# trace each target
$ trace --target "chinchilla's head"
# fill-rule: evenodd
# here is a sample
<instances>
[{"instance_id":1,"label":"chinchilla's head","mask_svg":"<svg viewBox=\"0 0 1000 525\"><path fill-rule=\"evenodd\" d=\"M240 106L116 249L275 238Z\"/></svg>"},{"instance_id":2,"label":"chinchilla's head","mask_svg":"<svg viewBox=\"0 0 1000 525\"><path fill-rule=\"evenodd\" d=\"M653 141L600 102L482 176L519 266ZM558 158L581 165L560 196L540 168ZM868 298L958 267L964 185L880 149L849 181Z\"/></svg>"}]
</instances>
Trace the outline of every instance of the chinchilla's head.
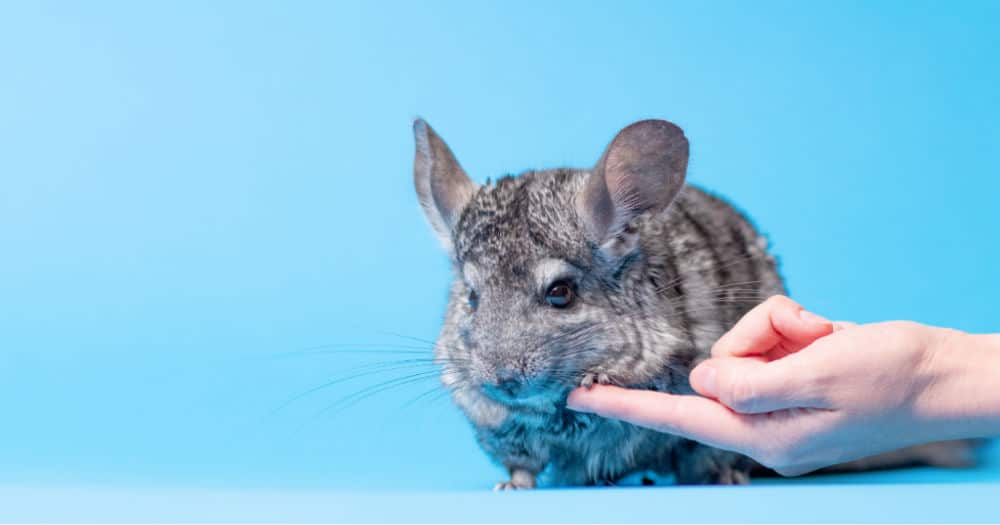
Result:
<instances>
[{"instance_id":1,"label":"chinchilla's head","mask_svg":"<svg viewBox=\"0 0 1000 525\"><path fill-rule=\"evenodd\" d=\"M637 268L643 263L642 221L666 209L684 184L689 145L680 128L666 121L646 120L629 125L614 138L592 170L563 169L526 172L517 177L503 177L494 184L477 185L467 176L444 141L422 119L414 123L416 146L414 180L420 204L454 266L455 274L446 319L437 347L437 355L446 366L445 381L450 387L473 389L509 406L551 403L588 377L626 384L637 360L644 359L635 343L644 336L635 325L654 288Z\"/></svg>"}]
</instances>

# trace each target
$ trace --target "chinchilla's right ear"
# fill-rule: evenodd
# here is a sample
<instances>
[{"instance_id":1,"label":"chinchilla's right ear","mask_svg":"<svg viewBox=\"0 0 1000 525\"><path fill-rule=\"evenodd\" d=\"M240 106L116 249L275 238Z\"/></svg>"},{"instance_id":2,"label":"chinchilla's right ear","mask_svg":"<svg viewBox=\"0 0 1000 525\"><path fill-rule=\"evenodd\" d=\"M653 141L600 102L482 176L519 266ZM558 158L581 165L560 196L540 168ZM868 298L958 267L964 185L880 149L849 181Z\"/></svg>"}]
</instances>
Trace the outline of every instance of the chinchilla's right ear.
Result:
<instances>
[{"instance_id":1,"label":"chinchilla's right ear","mask_svg":"<svg viewBox=\"0 0 1000 525\"><path fill-rule=\"evenodd\" d=\"M416 146L414 166L414 182L419 201L428 220L442 244L450 256L454 256L454 249L452 245L452 232L462 210L474 194L477 187L467 176L446 144L424 120L417 118L413 125Z\"/></svg>"},{"instance_id":2,"label":"chinchilla's right ear","mask_svg":"<svg viewBox=\"0 0 1000 525\"><path fill-rule=\"evenodd\" d=\"M645 120L631 124L618 133L594 168L577 200L577 210L585 225L589 239L610 257L620 257L633 251L637 245L637 234L629 228L629 222L645 212L659 213L670 205L683 186L688 162L689 144L682 130L674 124L663 120Z\"/></svg>"}]
</instances>

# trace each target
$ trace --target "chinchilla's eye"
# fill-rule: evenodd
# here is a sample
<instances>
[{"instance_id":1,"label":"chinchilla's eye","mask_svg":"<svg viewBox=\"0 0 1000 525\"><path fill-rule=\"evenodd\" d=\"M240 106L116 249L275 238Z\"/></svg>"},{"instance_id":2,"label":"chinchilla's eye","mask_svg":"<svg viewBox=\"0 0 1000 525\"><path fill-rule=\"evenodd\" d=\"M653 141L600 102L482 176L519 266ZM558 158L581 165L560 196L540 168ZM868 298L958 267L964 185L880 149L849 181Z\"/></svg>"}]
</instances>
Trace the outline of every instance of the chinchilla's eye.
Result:
<instances>
[{"instance_id":1,"label":"chinchilla's eye","mask_svg":"<svg viewBox=\"0 0 1000 525\"><path fill-rule=\"evenodd\" d=\"M557 308L564 308L569 306L575 298L575 292L572 284L566 281L557 281L548 288L545 298L550 305Z\"/></svg>"},{"instance_id":2,"label":"chinchilla's eye","mask_svg":"<svg viewBox=\"0 0 1000 525\"><path fill-rule=\"evenodd\" d=\"M478 307L478 293L474 290L470 290L468 297L468 303L470 307L474 310Z\"/></svg>"}]
</instances>

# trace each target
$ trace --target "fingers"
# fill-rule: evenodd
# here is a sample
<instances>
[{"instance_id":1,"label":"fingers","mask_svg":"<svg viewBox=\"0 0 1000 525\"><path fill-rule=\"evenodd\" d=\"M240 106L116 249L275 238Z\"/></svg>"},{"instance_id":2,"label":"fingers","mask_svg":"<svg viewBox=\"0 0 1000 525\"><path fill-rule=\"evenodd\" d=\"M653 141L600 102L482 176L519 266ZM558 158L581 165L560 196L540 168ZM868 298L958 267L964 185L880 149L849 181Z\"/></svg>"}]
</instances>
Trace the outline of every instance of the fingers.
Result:
<instances>
[{"instance_id":1,"label":"fingers","mask_svg":"<svg viewBox=\"0 0 1000 525\"><path fill-rule=\"evenodd\" d=\"M768 362L751 358L713 358L698 365L690 375L691 386L701 395L715 399L740 414L758 414L793 408L822 408L826 405L819 393L810 388L812 373L804 356L796 354L779 360Z\"/></svg>"},{"instance_id":2,"label":"fingers","mask_svg":"<svg viewBox=\"0 0 1000 525\"><path fill-rule=\"evenodd\" d=\"M833 332L833 323L807 311L787 297L778 295L773 296L750 311L730 330L719 339L712 348L712 357L763 355L779 347L786 353L795 352L817 339Z\"/></svg>"},{"instance_id":3,"label":"fingers","mask_svg":"<svg viewBox=\"0 0 1000 525\"><path fill-rule=\"evenodd\" d=\"M675 395L645 390L633 390L610 386L597 385L589 389L579 388L573 391L566 402L569 409L621 420L658 431L673 434L728 450L742 451L746 440L753 435L751 421L714 401L696 396Z\"/></svg>"}]
</instances>

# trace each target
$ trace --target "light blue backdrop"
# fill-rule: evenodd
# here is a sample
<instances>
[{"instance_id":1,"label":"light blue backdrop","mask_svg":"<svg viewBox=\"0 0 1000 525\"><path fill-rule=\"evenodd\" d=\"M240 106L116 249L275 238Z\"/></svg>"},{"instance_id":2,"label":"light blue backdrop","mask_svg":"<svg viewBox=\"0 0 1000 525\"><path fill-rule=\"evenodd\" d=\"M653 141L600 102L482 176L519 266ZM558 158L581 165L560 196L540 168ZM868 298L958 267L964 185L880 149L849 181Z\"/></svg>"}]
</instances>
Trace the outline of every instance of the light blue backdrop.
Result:
<instances>
[{"instance_id":1,"label":"light blue backdrop","mask_svg":"<svg viewBox=\"0 0 1000 525\"><path fill-rule=\"evenodd\" d=\"M860 321L904 318L975 331L998 331L1000 145L1000 2L876 2L380 3L290 2L4 2L0 12L0 483L40 486L145 486L480 490L503 476L477 449L469 428L444 399L414 398L435 384L427 380L316 415L343 396L404 373L400 370L330 386L275 411L285 400L365 363L400 358L374 349L421 344L392 334L431 339L440 321L449 269L411 194L411 118L424 115L449 143L477 180L527 168L592 164L617 129L639 118L664 117L682 125L693 145L689 179L723 193L748 211L771 237L794 297L823 315ZM347 344L359 352L302 353L303 348ZM864 480L912 481L912 471ZM998 470L982 469L972 478L999 479Z\"/></svg>"}]
</instances>

